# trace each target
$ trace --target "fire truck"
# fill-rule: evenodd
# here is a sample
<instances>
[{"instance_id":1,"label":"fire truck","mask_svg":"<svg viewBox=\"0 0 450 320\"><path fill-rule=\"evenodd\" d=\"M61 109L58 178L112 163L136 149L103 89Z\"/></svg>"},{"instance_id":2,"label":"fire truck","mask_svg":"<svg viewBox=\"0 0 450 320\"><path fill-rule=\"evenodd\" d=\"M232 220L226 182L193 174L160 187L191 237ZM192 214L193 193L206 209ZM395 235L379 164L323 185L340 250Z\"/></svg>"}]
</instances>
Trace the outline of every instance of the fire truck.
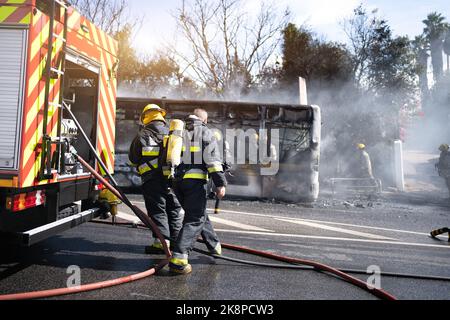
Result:
<instances>
[{"instance_id":1,"label":"fire truck","mask_svg":"<svg viewBox=\"0 0 450 320\"><path fill-rule=\"evenodd\" d=\"M101 213L98 198L102 186L78 163L77 154L101 172L86 141L80 138L80 132L74 121L69 117L65 108L70 109L111 173L114 169L116 98L117 83L116 79L118 43L64 1L54 0L0 0L0 234L3 241L13 241L25 245L31 245L49 236L93 219Z\"/></svg>"}]
</instances>

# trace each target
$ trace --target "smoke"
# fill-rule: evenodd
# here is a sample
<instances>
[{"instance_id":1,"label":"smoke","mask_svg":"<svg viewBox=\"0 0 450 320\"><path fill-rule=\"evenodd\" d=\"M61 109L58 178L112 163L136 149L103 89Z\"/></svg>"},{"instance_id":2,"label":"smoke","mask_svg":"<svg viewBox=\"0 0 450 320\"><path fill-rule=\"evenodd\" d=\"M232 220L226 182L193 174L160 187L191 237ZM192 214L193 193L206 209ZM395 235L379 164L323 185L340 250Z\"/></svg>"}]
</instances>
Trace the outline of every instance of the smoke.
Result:
<instances>
[{"instance_id":1,"label":"smoke","mask_svg":"<svg viewBox=\"0 0 450 320\"><path fill-rule=\"evenodd\" d=\"M124 98L160 98L164 97L175 100L201 100L224 101L251 102L256 102L280 104L299 104L298 84L292 88L269 88L256 87L246 88L244 79L236 79L229 87L226 91L219 94L204 88L198 88L190 86L175 86L168 84L162 84L149 87L141 83L120 83L118 90L118 96Z\"/></svg>"},{"instance_id":2,"label":"smoke","mask_svg":"<svg viewBox=\"0 0 450 320\"><path fill-rule=\"evenodd\" d=\"M356 144L364 143L371 158L375 177L381 179L384 187L394 187L393 154L393 142L400 139L405 142L405 148L409 150L420 150L436 152L439 145L450 140L449 112L450 108L449 100L450 76L446 76L433 90L430 100L426 106L421 107L420 103L414 102L400 106L392 102L398 94L393 90L385 90L385 98L356 88L352 82L345 82L328 84L308 83L309 104L319 105L322 111L323 121L320 176L323 186L327 187L331 178L352 177L354 169L353 162L357 153ZM243 83L238 82L220 95L214 94L206 90L191 87L157 86L150 88L137 84L122 84L119 88L119 97L140 97L197 100L213 100L272 103L277 104L299 104L298 84L286 85L281 88L273 87L267 88L255 87L242 89Z\"/></svg>"},{"instance_id":3,"label":"smoke","mask_svg":"<svg viewBox=\"0 0 450 320\"><path fill-rule=\"evenodd\" d=\"M437 153L438 148L441 144L450 142L450 71L435 84L424 102L420 111L408 124L407 133L407 146L411 149L434 153Z\"/></svg>"}]
</instances>

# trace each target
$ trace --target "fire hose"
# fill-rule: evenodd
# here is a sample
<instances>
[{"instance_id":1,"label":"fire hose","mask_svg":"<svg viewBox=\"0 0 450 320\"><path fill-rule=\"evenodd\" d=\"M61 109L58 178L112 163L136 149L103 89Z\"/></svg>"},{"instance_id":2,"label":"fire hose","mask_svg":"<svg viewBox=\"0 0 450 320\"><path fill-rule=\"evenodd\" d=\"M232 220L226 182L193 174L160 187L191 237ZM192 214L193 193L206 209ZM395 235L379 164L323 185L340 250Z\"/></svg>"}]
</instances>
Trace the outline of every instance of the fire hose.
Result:
<instances>
[{"instance_id":1,"label":"fire hose","mask_svg":"<svg viewBox=\"0 0 450 320\"><path fill-rule=\"evenodd\" d=\"M296 264L276 264L262 263L233 258L221 255L220 256L194 247L193 251L212 257L216 259L239 263L246 265L258 266L272 268L303 270L307 270L311 271L316 270L321 271L312 266ZM450 277L430 275L414 274L387 272L380 272L379 276L389 277L411 279L424 280L439 281L450 282ZM128 222L118 222L113 225L117 226L149 229L144 225ZM339 267L338 270L349 274L353 274L368 275L366 270L348 269ZM113 223L106 221L97 221L90 221L95 224L110 225ZM222 244L222 248L233 249L227 244ZM199 238L198 242L203 243ZM235 250L238 252L241 250Z\"/></svg>"},{"instance_id":2,"label":"fire hose","mask_svg":"<svg viewBox=\"0 0 450 320\"><path fill-rule=\"evenodd\" d=\"M59 296L91 291L102 289L132 282L152 276L167 265L171 256L170 251L160 231L150 217L137 207L131 204L131 202L119 191L110 184L85 161L78 155L78 159L83 166L95 177L100 181L112 192L128 206L144 224L147 228L152 230L161 242L162 244L166 244L164 247L166 259L162 260L158 265L144 272L129 276L107 281L83 285L76 287L55 289L33 292L4 295L0 295L0 301L5 300L22 300L39 299ZM104 169L106 173L106 167Z\"/></svg>"},{"instance_id":3,"label":"fire hose","mask_svg":"<svg viewBox=\"0 0 450 320\"><path fill-rule=\"evenodd\" d=\"M327 272L335 275L344 280L365 290L379 298L389 300L397 300L394 296L381 289L373 288L369 289L366 283L341 271L326 265L312 261L291 258L256 250L229 244L222 244L223 248L246 253L288 263L296 264L297 266L263 264L218 256L214 257L246 264L258 265L268 267L282 268L305 269L300 264L312 267L312 270L317 270ZM85 285L73 288L65 288L41 291L0 296L0 300L12 300L39 299L58 296L78 293L96 290L140 280L153 275L167 264L169 260L164 260L155 267L145 272L130 276L108 281ZM82 164L100 181L112 192L119 197L120 193L84 161L80 158ZM150 218L146 219L143 218L144 227L157 230L157 227L152 224ZM138 212L137 216L145 215L140 209L133 205L131 205L132 212ZM200 250L194 249L198 252L211 255Z\"/></svg>"},{"instance_id":4,"label":"fire hose","mask_svg":"<svg viewBox=\"0 0 450 320\"><path fill-rule=\"evenodd\" d=\"M0 300L14 300L37 299L47 298L84 292L102 289L135 281L151 276L168 264L171 254L166 242L159 229L149 216L132 203L120 189L117 183L110 173L105 165L74 115L65 102L63 102L63 106L77 126L86 142L92 151L101 167L112 183L110 183L103 177L83 159L78 155L78 160L90 173L108 189L128 206L139 219L144 223L145 227L151 229L163 245L166 258L156 266L144 272L137 274L112 280L69 288L64 288L32 292L6 295L0 295ZM326 265L312 261L291 258L234 245L222 244L224 248L293 264L299 264L313 267L316 270L324 271L333 274L346 281L365 290L379 298L389 300L397 300L394 296L383 290L375 288L370 289L366 283L341 271ZM219 201L216 204L216 210L218 211Z\"/></svg>"},{"instance_id":5,"label":"fire hose","mask_svg":"<svg viewBox=\"0 0 450 320\"><path fill-rule=\"evenodd\" d=\"M170 250L165 240L160 231L152 219L140 209L131 203L124 193L118 187L117 183L100 157L79 123L67 104L63 101L63 106L77 126L85 141L93 153L99 164L112 183L112 185L105 179L83 159L77 154L78 161L98 180L108 189L128 206L133 212L144 224L148 228L153 231L156 236L162 243L166 258L156 266L144 272L129 276L107 281L84 285L71 288L64 288L40 291L6 295L0 295L0 300L18 300L39 299L58 296L78 293L96 290L119 285L140 280L153 275L167 265L171 256Z\"/></svg>"}]
</instances>

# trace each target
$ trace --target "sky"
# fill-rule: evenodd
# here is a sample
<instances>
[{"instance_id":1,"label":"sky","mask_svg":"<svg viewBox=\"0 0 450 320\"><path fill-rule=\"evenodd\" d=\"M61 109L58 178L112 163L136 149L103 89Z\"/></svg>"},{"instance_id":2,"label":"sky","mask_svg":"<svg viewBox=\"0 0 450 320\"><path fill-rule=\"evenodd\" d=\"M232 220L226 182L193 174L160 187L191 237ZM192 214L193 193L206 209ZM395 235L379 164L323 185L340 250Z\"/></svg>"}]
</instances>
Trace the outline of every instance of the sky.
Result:
<instances>
[{"instance_id":1,"label":"sky","mask_svg":"<svg viewBox=\"0 0 450 320\"><path fill-rule=\"evenodd\" d=\"M448 0L328 0L276 0L281 11L288 6L292 14L292 21L298 25L308 24L317 34L331 41L345 42L346 38L340 24L344 18L351 16L353 9L362 3L370 10L378 9L378 15L388 20L391 27L396 35L406 35L413 37L421 33L423 29L422 22L430 12L437 11L450 19L450 4ZM163 45L172 42L176 39L176 24L173 15L181 4L181 0L128 0L132 14L143 17L144 21L141 28L134 38L134 44L140 55L152 55ZM245 8L248 12L257 12L261 0L244 0Z\"/></svg>"}]
</instances>

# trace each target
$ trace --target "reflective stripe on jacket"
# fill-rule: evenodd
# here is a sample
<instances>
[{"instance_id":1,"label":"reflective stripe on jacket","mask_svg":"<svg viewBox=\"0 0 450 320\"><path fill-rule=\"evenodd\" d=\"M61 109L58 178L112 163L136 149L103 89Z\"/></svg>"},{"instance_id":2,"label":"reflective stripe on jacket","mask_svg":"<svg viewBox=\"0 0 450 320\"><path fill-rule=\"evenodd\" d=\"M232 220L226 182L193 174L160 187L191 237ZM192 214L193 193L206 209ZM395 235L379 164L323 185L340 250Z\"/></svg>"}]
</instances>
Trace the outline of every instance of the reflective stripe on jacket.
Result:
<instances>
[{"instance_id":1,"label":"reflective stripe on jacket","mask_svg":"<svg viewBox=\"0 0 450 320\"><path fill-rule=\"evenodd\" d=\"M136 137L130 146L129 157L130 162L136 165L138 173L142 176L144 183L156 175L161 176L163 171L161 163L164 137L169 134L169 129L165 122L159 121L155 121L141 129Z\"/></svg>"},{"instance_id":2,"label":"reflective stripe on jacket","mask_svg":"<svg viewBox=\"0 0 450 320\"><path fill-rule=\"evenodd\" d=\"M208 180L209 176L212 178L216 187L222 187L227 185L223 167L223 163L217 141L214 136L211 130L199 119L190 117L186 121L186 129L184 133L183 142L184 145L183 150L182 163L177 170L181 179L187 179Z\"/></svg>"}]
</instances>

